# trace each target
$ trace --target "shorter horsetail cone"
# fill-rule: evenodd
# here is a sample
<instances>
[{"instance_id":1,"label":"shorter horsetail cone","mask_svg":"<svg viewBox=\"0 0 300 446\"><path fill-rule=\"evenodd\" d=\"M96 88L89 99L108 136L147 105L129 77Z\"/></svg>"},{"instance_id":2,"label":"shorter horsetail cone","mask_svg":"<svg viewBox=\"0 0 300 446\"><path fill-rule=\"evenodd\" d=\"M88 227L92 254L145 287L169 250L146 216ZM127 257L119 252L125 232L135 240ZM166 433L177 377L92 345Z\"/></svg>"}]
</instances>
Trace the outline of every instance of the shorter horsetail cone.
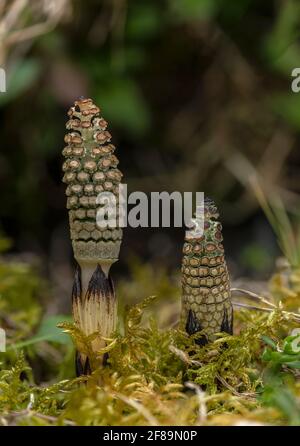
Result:
<instances>
[{"instance_id":1,"label":"shorter horsetail cone","mask_svg":"<svg viewBox=\"0 0 300 446\"><path fill-rule=\"evenodd\" d=\"M224 254L222 231L222 226L218 220L219 214L217 209L213 201L206 198L204 201L204 231L202 237L192 238L186 238L183 249L182 274L182 321L188 334L192 335L202 331L203 336L195 340L197 344L204 345L208 342L212 342L215 338L215 334L221 332L226 332L232 335L233 317L233 313L231 300L229 276L225 259Z\"/></svg>"},{"instance_id":2,"label":"shorter horsetail cone","mask_svg":"<svg viewBox=\"0 0 300 446\"><path fill-rule=\"evenodd\" d=\"M63 150L63 155L65 159L63 166L64 175L63 180L67 185L66 191L69 214L70 233L74 255L77 265L72 295L72 305L74 322L86 336L96 332L100 334L92 342L92 347L95 352L106 345L103 337L108 338L116 328L117 320L117 303L113 283L109 273L111 265L118 260L119 253L122 237L122 230L118 227L108 227L104 229L99 227L96 220L98 207L97 200L98 194L102 192L111 192L118 202L119 185L123 174L117 169L118 159L114 154L115 148L110 142L111 136L107 129L107 123L100 115L100 110L91 99L79 99L68 111L69 119L66 125L68 132L65 137L66 146ZM77 375L91 373L91 365L88 357L78 351L76 359L76 367ZM100 362L105 363L105 355Z\"/></svg>"}]
</instances>

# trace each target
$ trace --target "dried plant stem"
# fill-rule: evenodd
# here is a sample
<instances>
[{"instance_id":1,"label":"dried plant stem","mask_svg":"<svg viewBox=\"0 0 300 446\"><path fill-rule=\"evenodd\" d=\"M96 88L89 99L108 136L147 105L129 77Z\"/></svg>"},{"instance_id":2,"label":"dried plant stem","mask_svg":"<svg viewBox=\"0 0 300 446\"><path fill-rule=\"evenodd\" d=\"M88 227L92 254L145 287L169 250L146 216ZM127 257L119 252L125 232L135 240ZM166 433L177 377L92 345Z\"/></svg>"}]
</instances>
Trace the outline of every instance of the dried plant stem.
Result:
<instances>
[{"instance_id":1,"label":"dried plant stem","mask_svg":"<svg viewBox=\"0 0 300 446\"><path fill-rule=\"evenodd\" d=\"M277 306L262 296L248 290L240 288L231 288L231 292L234 293L236 292L244 294L247 297L258 302L262 302L274 308Z\"/></svg>"},{"instance_id":2,"label":"dried plant stem","mask_svg":"<svg viewBox=\"0 0 300 446\"><path fill-rule=\"evenodd\" d=\"M29 409L23 409L25 410L17 411L13 411L9 413L9 416L15 418L19 418L36 417L49 422L58 423L59 418L53 416L47 415L33 411ZM71 420L65 419L63 421L65 425L74 426L77 424Z\"/></svg>"},{"instance_id":3,"label":"dried plant stem","mask_svg":"<svg viewBox=\"0 0 300 446\"><path fill-rule=\"evenodd\" d=\"M243 398L252 400L257 398L257 394L253 392L254 393L240 393L229 384L227 383L225 379L218 374L217 375L217 379L229 390L236 396Z\"/></svg>"},{"instance_id":4,"label":"dried plant stem","mask_svg":"<svg viewBox=\"0 0 300 446\"><path fill-rule=\"evenodd\" d=\"M238 302L233 301L233 306L239 307L247 309L259 311L266 312L271 312L275 310L268 308L267 308L256 306L246 304Z\"/></svg>"},{"instance_id":5,"label":"dried plant stem","mask_svg":"<svg viewBox=\"0 0 300 446\"><path fill-rule=\"evenodd\" d=\"M147 408L138 402L133 399L119 393L115 393L114 396L119 399L123 401L123 402L137 410L138 414L139 413L149 422L150 426L159 426L159 422L158 421L150 412Z\"/></svg>"},{"instance_id":6,"label":"dried plant stem","mask_svg":"<svg viewBox=\"0 0 300 446\"><path fill-rule=\"evenodd\" d=\"M170 345L169 348L170 351L182 361L186 364L189 365L195 365L199 367L203 366L201 362L196 360L192 360L186 352L180 349L179 349L173 345Z\"/></svg>"},{"instance_id":7,"label":"dried plant stem","mask_svg":"<svg viewBox=\"0 0 300 446\"><path fill-rule=\"evenodd\" d=\"M53 0L46 5L47 2L32 2L29 0L1 0L0 5L0 66L4 65L8 66L12 59L10 55L12 49L20 43L28 42L32 41L36 38L53 30L64 18L68 16L72 9L71 1L67 0ZM31 23L35 18L41 16L44 18L39 18L37 23Z\"/></svg>"},{"instance_id":8,"label":"dried plant stem","mask_svg":"<svg viewBox=\"0 0 300 446\"><path fill-rule=\"evenodd\" d=\"M198 399L199 404L198 417L197 423L198 425L202 425L207 419L207 409L205 400L206 394L206 393L201 390L200 386L192 382L186 382L185 385L188 388L195 391Z\"/></svg>"},{"instance_id":9,"label":"dried plant stem","mask_svg":"<svg viewBox=\"0 0 300 446\"><path fill-rule=\"evenodd\" d=\"M242 294L246 297L257 302L261 302L269 306L269 308L250 305L239 302L233 301L233 306L244 308L251 310L266 312L270 313L276 310L280 310L283 314L291 318L296 322L300 322L300 314L283 310L280 306L277 306L263 297L257 294L247 290L238 288L232 288L231 291L233 293L237 292Z\"/></svg>"}]
</instances>

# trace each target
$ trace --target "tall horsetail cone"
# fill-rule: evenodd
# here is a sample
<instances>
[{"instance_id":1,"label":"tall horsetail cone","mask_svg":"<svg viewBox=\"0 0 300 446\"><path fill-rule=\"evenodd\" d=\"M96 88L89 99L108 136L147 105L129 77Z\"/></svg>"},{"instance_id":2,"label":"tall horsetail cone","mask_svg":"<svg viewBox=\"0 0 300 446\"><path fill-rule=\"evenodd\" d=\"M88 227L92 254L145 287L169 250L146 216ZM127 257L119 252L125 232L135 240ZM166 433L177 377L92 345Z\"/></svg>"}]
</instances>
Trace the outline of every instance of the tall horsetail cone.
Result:
<instances>
[{"instance_id":1,"label":"tall horsetail cone","mask_svg":"<svg viewBox=\"0 0 300 446\"><path fill-rule=\"evenodd\" d=\"M74 255L77 265L72 295L72 303L74 322L86 336L98 331L99 335L92 342L92 347L95 352L106 345L103 337L108 338L116 328L117 318L117 303L112 280L109 273L110 266L118 260L123 231L119 228L109 228L102 229L96 225L97 206L96 199L99 193L106 191L112 192L117 200L122 173L117 169L118 160L114 153L115 147L110 143L111 135L106 129L108 124L100 115L100 110L91 99L79 99L68 111L69 119L66 125L68 132L65 137L66 146L63 150L63 155L65 159L63 166L64 175L63 180L67 185L66 191L69 214L70 233ZM79 352L76 358L76 367L77 375L90 373L92 366L88 357ZM105 362L104 356L101 363Z\"/></svg>"},{"instance_id":2,"label":"tall horsetail cone","mask_svg":"<svg viewBox=\"0 0 300 446\"><path fill-rule=\"evenodd\" d=\"M218 220L219 216L218 210L212 200L205 198L204 205L204 231L202 236L198 238L186 238L183 249L182 274L182 320L189 335L195 334L203 330L203 336L195 340L199 345L203 345L214 340L216 333L225 332L232 334L233 314L231 301L229 276L225 259L224 254L222 231L222 226Z\"/></svg>"}]
</instances>

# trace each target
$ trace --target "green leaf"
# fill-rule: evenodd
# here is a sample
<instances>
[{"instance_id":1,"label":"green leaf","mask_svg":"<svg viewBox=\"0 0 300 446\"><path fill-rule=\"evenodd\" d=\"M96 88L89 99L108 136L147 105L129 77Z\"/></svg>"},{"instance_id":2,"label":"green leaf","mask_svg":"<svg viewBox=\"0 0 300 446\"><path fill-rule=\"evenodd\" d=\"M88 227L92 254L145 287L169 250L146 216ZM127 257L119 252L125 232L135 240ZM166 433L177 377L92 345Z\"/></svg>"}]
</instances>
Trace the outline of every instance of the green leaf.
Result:
<instances>
[{"instance_id":1,"label":"green leaf","mask_svg":"<svg viewBox=\"0 0 300 446\"><path fill-rule=\"evenodd\" d=\"M283 354L285 353L277 352L272 352L271 356L271 360L272 360L276 362L283 363L289 363L295 361L295 355Z\"/></svg>"},{"instance_id":2,"label":"green leaf","mask_svg":"<svg viewBox=\"0 0 300 446\"><path fill-rule=\"evenodd\" d=\"M262 335L261 338L264 342L266 344L270 346L274 349L278 348L277 347L276 343L270 338L268 336Z\"/></svg>"},{"instance_id":3,"label":"green leaf","mask_svg":"<svg viewBox=\"0 0 300 446\"><path fill-rule=\"evenodd\" d=\"M291 92L284 94L279 94L274 96L271 101L271 106L276 113L286 122L298 130L300 129L300 94L296 94Z\"/></svg>"},{"instance_id":4,"label":"green leaf","mask_svg":"<svg viewBox=\"0 0 300 446\"><path fill-rule=\"evenodd\" d=\"M289 367L297 369L300 369L300 361L293 361L295 362L290 362L287 364L288 366Z\"/></svg>"},{"instance_id":5,"label":"green leaf","mask_svg":"<svg viewBox=\"0 0 300 446\"><path fill-rule=\"evenodd\" d=\"M61 315L56 315L54 316L50 316L44 319L41 324L37 333L36 332L36 337L47 337L48 340L57 342L61 344L66 344L70 343L70 337L63 332L56 326L63 321L72 321L71 316Z\"/></svg>"},{"instance_id":6,"label":"green leaf","mask_svg":"<svg viewBox=\"0 0 300 446\"><path fill-rule=\"evenodd\" d=\"M293 355L283 353L283 352L274 351L270 350L272 349L266 348L262 355L262 360L265 361L271 361L276 364L281 364L293 362L299 359L300 361L300 355L298 354L299 355L291 354Z\"/></svg>"},{"instance_id":7,"label":"green leaf","mask_svg":"<svg viewBox=\"0 0 300 446\"><path fill-rule=\"evenodd\" d=\"M95 92L95 102L100 104L106 119L111 120L115 124L127 129L130 133L140 135L145 132L149 125L150 117L149 112L141 92L136 83L128 79L114 79L109 83L107 83Z\"/></svg>"},{"instance_id":8,"label":"green leaf","mask_svg":"<svg viewBox=\"0 0 300 446\"><path fill-rule=\"evenodd\" d=\"M155 4L146 4L141 3L136 5L130 12L128 18L126 26L127 36L139 42L139 44L141 40L149 38L156 34L162 23L162 15L158 8Z\"/></svg>"},{"instance_id":9,"label":"green leaf","mask_svg":"<svg viewBox=\"0 0 300 446\"><path fill-rule=\"evenodd\" d=\"M300 425L300 417L299 406L296 399L289 390L283 389L277 389L273 394L271 400L274 405L278 407L281 411L289 420L290 424L295 425Z\"/></svg>"},{"instance_id":10,"label":"green leaf","mask_svg":"<svg viewBox=\"0 0 300 446\"><path fill-rule=\"evenodd\" d=\"M15 99L29 88L36 80L40 72L40 65L38 61L34 59L30 59L24 60L20 61L13 66L7 74L7 80L6 93L0 94L0 105L5 104Z\"/></svg>"},{"instance_id":11,"label":"green leaf","mask_svg":"<svg viewBox=\"0 0 300 446\"><path fill-rule=\"evenodd\" d=\"M55 342L61 344L71 344L71 340L69 336L61 331L57 326L57 325L63 321L71 321L73 319L69 316L63 315L57 315L55 316L50 316L44 319L41 324L36 334L31 338L27 340L13 344L8 346L7 350L14 349L18 349L22 348L41 342Z\"/></svg>"},{"instance_id":12,"label":"green leaf","mask_svg":"<svg viewBox=\"0 0 300 446\"><path fill-rule=\"evenodd\" d=\"M262 360L267 362L271 360L271 356L272 352L269 348L266 348L263 353L262 356Z\"/></svg>"},{"instance_id":13,"label":"green leaf","mask_svg":"<svg viewBox=\"0 0 300 446\"><path fill-rule=\"evenodd\" d=\"M300 353L300 334L293 336L288 336L285 340L283 348L284 352L285 353L293 355L298 354ZM295 341L296 339L296 343Z\"/></svg>"},{"instance_id":14,"label":"green leaf","mask_svg":"<svg viewBox=\"0 0 300 446\"><path fill-rule=\"evenodd\" d=\"M298 1L290 1L281 3L273 29L270 33L267 33L264 45L262 46L264 59L276 70L284 74L289 76L293 68L299 66L300 58L300 54L298 41L299 35L299 29L298 25L300 16L300 6Z\"/></svg>"}]
</instances>

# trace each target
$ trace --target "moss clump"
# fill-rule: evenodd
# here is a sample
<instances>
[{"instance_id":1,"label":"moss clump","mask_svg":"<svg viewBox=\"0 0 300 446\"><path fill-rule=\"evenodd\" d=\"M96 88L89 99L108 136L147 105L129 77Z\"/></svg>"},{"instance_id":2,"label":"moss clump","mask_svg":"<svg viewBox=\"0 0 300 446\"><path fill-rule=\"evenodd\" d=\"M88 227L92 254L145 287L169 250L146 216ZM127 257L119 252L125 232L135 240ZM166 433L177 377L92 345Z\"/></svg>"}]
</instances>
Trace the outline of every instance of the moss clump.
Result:
<instances>
[{"instance_id":1,"label":"moss clump","mask_svg":"<svg viewBox=\"0 0 300 446\"><path fill-rule=\"evenodd\" d=\"M194 338L187 336L184 330L174 322L178 313L178 295L173 297L174 284L178 279L167 280L167 275L161 272L158 288L164 288L158 298L150 297L139 303L134 303L121 313L122 322L117 332L108 340L106 348L95 353L91 349L92 335L86 337L73 324L61 322L60 327L70 334L77 348L84 349L91 357L108 353L108 365L87 377L70 380L70 368L54 367L52 354L47 354L42 358L49 369L46 382L41 385L36 384L39 377L37 364L40 364L40 342L31 343L41 311L35 297L39 290L37 278L33 279L29 266L23 280L27 283L28 305L23 307L23 301L16 299L13 307L6 307L4 314L13 318L21 313L36 314L25 322L22 353L17 347L22 331L19 325L10 329L8 340L8 353L1 353L0 402L1 424L36 425L196 425L230 425L256 423L263 424L300 424L297 398L300 392L298 380L297 356L293 357L294 367L284 362L287 345L293 338L287 337L295 326L294 318L279 307L270 313L243 309L235 312L235 335L220 334L214 342L203 347L197 345ZM146 279L155 275L148 265L144 267L136 262L129 289L133 300L138 300L139 294L134 298L133 282L138 292L150 293L154 291L152 281ZM73 354L73 348L68 344L58 343L57 335L43 341L43 350L55 351L57 355ZM156 316L162 312L168 313L171 324L167 327L162 328ZM13 293L16 286L12 277L6 294ZM14 267L5 265L13 277L17 276ZM120 289L126 289L124 282Z\"/></svg>"}]
</instances>

